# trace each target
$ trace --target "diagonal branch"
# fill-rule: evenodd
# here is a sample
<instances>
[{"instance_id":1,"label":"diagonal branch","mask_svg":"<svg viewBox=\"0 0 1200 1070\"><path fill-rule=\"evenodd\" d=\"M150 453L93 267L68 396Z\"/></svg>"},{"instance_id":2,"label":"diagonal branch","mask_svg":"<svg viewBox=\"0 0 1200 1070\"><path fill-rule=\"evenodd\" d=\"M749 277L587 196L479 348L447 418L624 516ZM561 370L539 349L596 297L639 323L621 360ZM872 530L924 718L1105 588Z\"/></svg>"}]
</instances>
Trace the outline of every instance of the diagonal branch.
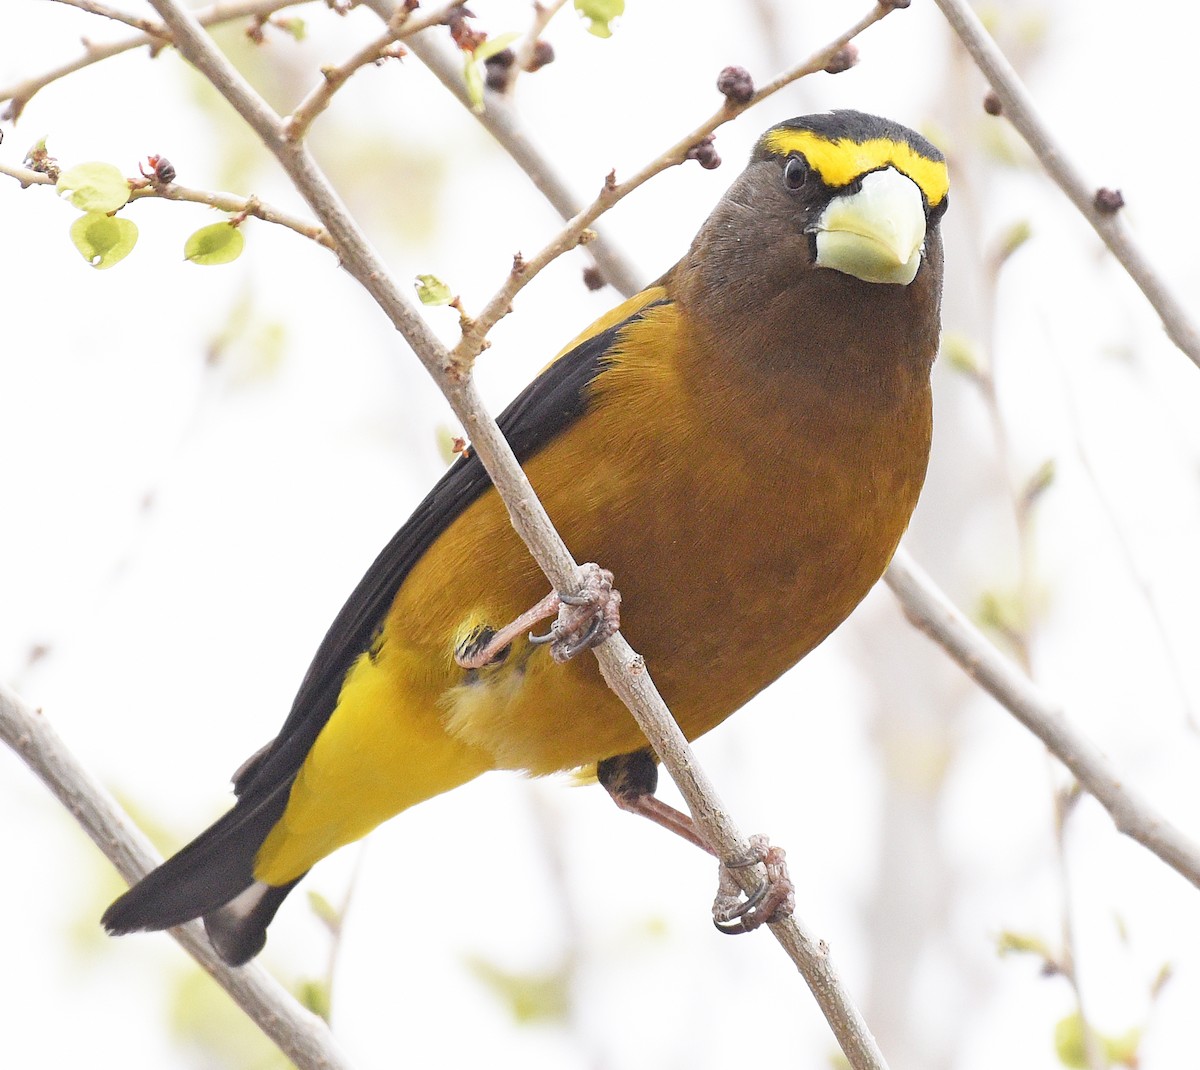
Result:
<instances>
[{"instance_id":1,"label":"diagonal branch","mask_svg":"<svg viewBox=\"0 0 1200 1070\"><path fill-rule=\"evenodd\" d=\"M96 63L140 47L149 46L153 55L170 43L170 32L160 24L147 23L147 30L101 45L86 40L84 55L53 69L10 86L0 88L0 102L8 102L0 112L0 119L15 121L35 94L52 83ZM219 0L211 6L194 13L202 26L210 26L248 16L265 18L277 11L313 1L307 0ZM85 8L117 19L117 14L106 9L101 12L94 6ZM117 21L129 21L130 16Z\"/></svg>"},{"instance_id":2,"label":"diagonal branch","mask_svg":"<svg viewBox=\"0 0 1200 1070\"><path fill-rule=\"evenodd\" d=\"M1136 840L1195 886L1200 887L1200 847L1165 819L1150 802L1125 781L1098 747L1068 724L1060 708L1010 662L978 631L912 560L903 549L897 553L885 577L910 621L946 650L973 680L994 696L1068 768L1085 790L1099 801L1112 818L1118 830Z\"/></svg>"},{"instance_id":3,"label":"diagonal branch","mask_svg":"<svg viewBox=\"0 0 1200 1070\"><path fill-rule=\"evenodd\" d=\"M889 4L877 3L856 24L812 55L779 75L744 101L736 102L728 98L720 109L627 179L619 182L611 175L590 205L570 219L565 227L537 255L514 266L507 281L489 302L481 314L465 326L462 337L451 353L457 367L468 367L483 348L487 334L511 309L512 300L541 270L559 256L587 239L587 228L602 214L653 177L670 167L683 163L693 149L711 136L720 126L794 81L822 70L857 36L895 9Z\"/></svg>"},{"instance_id":4,"label":"diagonal branch","mask_svg":"<svg viewBox=\"0 0 1200 1070\"><path fill-rule=\"evenodd\" d=\"M1021 80L965 0L936 0L943 14L993 88L1002 105L1003 113L1030 147L1054 182L1059 186L1108 247L1157 312L1171 341L1194 362L1200 366L1200 332L1178 299L1125 228L1120 215L1120 195L1088 183L1051 134Z\"/></svg>"},{"instance_id":5,"label":"diagonal branch","mask_svg":"<svg viewBox=\"0 0 1200 1070\"><path fill-rule=\"evenodd\" d=\"M407 6L399 6L387 23L387 30L360 48L343 64L321 68L322 79L285 120L285 134L292 140L301 140L314 120L329 106L333 96L358 69L391 57L398 58L403 55L403 49L395 49L397 43L432 26L445 23L462 10L461 0L453 0L448 4L416 16Z\"/></svg>"},{"instance_id":6,"label":"diagonal branch","mask_svg":"<svg viewBox=\"0 0 1200 1070\"><path fill-rule=\"evenodd\" d=\"M162 861L155 850L115 801L73 755L42 715L0 682L0 739L24 760L131 884ZM254 964L236 969L226 966L214 952L198 922L171 930L172 935L301 1070L353 1070L350 1063L338 1046L324 1021L307 1011L262 967Z\"/></svg>"}]
</instances>

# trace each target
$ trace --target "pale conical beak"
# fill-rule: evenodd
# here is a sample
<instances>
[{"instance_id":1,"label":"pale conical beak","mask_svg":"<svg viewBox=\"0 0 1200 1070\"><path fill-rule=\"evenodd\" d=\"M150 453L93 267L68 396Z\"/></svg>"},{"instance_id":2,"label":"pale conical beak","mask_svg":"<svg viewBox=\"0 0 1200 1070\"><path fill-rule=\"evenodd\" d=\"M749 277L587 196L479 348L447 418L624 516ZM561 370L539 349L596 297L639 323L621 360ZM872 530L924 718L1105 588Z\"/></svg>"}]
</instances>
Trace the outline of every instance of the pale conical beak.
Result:
<instances>
[{"instance_id":1,"label":"pale conical beak","mask_svg":"<svg viewBox=\"0 0 1200 1070\"><path fill-rule=\"evenodd\" d=\"M891 167L867 174L862 180L861 189L851 194L834 197L815 224L817 253L816 266L834 269L868 282L906 285L914 279L920 265L926 229L925 211L921 193L914 181Z\"/></svg>"}]
</instances>

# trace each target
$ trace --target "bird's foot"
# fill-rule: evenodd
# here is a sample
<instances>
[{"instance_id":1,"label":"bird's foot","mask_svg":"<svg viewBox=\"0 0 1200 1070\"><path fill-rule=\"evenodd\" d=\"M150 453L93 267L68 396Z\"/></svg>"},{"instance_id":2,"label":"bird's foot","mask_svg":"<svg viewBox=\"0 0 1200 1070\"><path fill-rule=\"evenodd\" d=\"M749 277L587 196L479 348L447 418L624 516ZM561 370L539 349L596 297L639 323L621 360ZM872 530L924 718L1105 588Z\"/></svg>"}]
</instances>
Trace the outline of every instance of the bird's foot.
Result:
<instances>
[{"instance_id":1,"label":"bird's foot","mask_svg":"<svg viewBox=\"0 0 1200 1070\"><path fill-rule=\"evenodd\" d=\"M583 579L579 592L572 594L551 594L551 599L557 599L557 618L549 631L542 635L529 634L530 642L539 645L548 645L552 659L559 663L568 661L584 650L600 645L619 630L621 595L613 586L613 574L593 563L580 565Z\"/></svg>"},{"instance_id":2,"label":"bird's foot","mask_svg":"<svg viewBox=\"0 0 1200 1070\"><path fill-rule=\"evenodd\" d=\"M722 863L719 870L719 889L713 905L714 924L721 932L733 935L752 931L765 924L780 920L792 913L795 905L794 886L788 874L783 848L771 846L765 835L750 836L750 854L743 859ZM748 867L762 862L766 870L766 879L756 890L743 898L743 891L734 878L732 870Z\"/></svg>"},{"instance_id":3,"label":"bird's foot","mask_svg":"<svg viewBox=\"0 0 1200 1070\"><path fill-rule=\"evenodd\" d=\"M502 629L479 634L455 651L455 662L467 670L479 669L500 658L514 640L529 632L529 642L539 645L548 643L552 660L561 663L571 659L584 650L599 645L619 630L621 595L613 586L613 574L593 563L580 565L582 576L581 590L574 594L551 593ZM558 617L547 634L537 636L529 630L555 613Z\"/></svg>"}]
</instances>

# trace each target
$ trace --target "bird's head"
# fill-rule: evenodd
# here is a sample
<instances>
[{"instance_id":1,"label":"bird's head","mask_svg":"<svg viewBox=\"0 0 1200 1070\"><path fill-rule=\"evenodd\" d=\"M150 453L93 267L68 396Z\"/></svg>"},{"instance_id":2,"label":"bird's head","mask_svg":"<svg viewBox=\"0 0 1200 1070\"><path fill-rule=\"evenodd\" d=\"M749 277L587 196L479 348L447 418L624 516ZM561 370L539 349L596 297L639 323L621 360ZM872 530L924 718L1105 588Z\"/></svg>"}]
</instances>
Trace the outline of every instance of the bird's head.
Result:
<instances>
[{"instance_id":1,"label":"bird's head","mask_svg":"<svg viewBox=\"0 0 1200 1070\"><path fill-rule=\"evenodd\" d=\"M749 163L701 229L689 253L671 274L674 291L697 319L728 335L739 332L747 349L766 347L792 351L801 339L819 362L825 349L855 352L867 348L897 353L919 350L922 360L933 360L940 306L942 259L939 225L948 203L948 172L943 154L924 138L896 122L855 111L841 110L787 120L767 130L757 143ZM815 318L825 324L821 332L811 329Z\"/></svg>"},{"instance_id":2,"label":"bird's head","mask_svg":"<svg viewBox=\"0 0 1200 1070\"><path fill-rule=\"evenodd\" d=\"M812 266L840 271L870 283L908 285L921 268L927 234L938 223L948 204L948 173L943 155L926 139L898 123L853 111L837 111L788 121L772 127L759 140L746 175L756 184L774 187L772 218L786 217L808 238Z\"/></svg>"}]
</instances>

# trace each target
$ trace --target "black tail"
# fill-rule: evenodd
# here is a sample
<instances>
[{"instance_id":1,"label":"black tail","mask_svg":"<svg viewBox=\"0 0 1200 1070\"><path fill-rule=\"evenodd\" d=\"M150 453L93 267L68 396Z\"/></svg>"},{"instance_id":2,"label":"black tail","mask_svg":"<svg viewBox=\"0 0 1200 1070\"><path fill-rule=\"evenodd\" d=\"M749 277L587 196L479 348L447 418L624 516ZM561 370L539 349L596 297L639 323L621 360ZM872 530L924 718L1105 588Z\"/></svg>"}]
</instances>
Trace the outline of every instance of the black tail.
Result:
<instances>
[{"instance_id":1,"label":"black tail","mask_svg":"<svg viewBox=\"0 0 1200 1070\"><path fill-rule=\"evenodd\" d=\"M255 797L240 799L232 809L180 851L142 879L109 907L100 921L109 933L116 935L137 931L166 929L203 916L215 949L230 965L241 965L255 955L265 943L265 928L296 881L277 888L256 881L253 874L254 859L265 838L281 817L288 799L290 782Z\"/></svg>"}]
</instances>

